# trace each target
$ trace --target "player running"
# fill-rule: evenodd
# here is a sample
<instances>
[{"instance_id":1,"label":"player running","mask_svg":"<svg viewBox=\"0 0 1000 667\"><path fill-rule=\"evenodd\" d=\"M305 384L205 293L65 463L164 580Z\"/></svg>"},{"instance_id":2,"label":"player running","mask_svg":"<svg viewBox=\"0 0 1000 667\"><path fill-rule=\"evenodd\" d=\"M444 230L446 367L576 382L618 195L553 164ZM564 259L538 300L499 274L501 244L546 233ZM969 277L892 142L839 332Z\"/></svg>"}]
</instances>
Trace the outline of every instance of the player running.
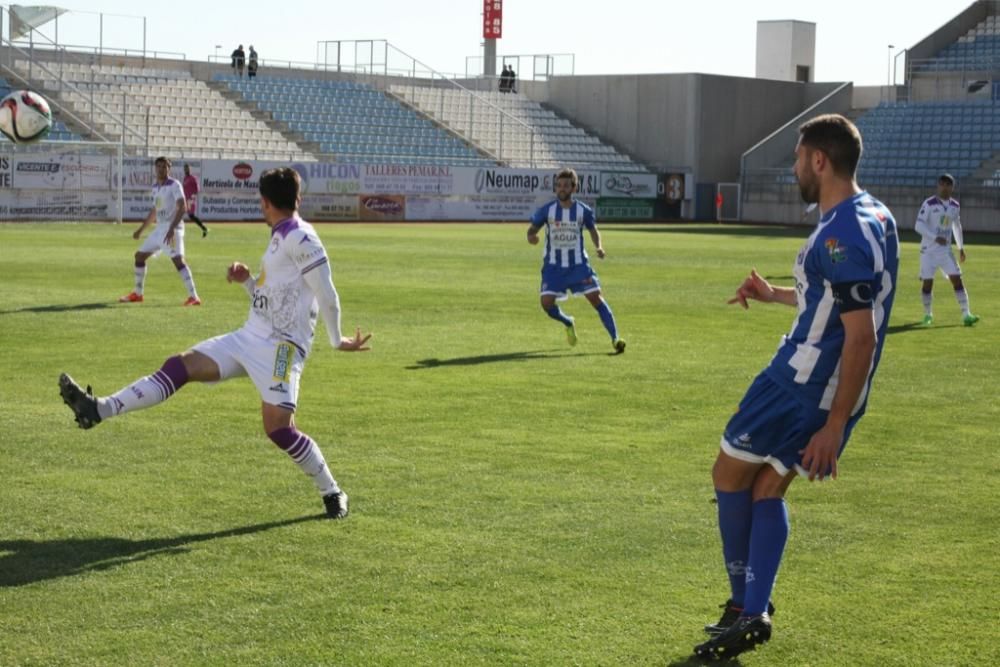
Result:
<instances>
[{"instance_id":1,"label":"player running","mask_svg":"<svg viewBox=\"0 0 1000 667\"><path fill-rule=\"evenodd\" d=\"M189 295L183 306L198 306L202 303L197 294L192 274L184 259L184 231L183 220L186 210L184 193L181 184L176 180L169 177L171 162L165 157L158 157L155 161L156 184L152 188L153 205L147 217L133 234L133 238L138 240L145 229L155 219L156 225L153 231L135 254L135 286L132 292L120 298L119 302L129 302L138 303L144 300L144 284L146 272L146 260L162 251L168 252L180 275Z\"/></svg>"},{"instance_id":2,"label":"player running","mask_svg":"<svg viewBox=\"0 0 1000 667\"><path fill-rule=\"evenodd\" d=\"M960 203L953 198L954 178L949 174L943 174L939 177L937 195L926 200L919 211L915 227L921 238L921 258L920 277L923 282L921 295L924 308L923 326L930 326L933 322L932 304L933 279L939 269L950 279L955 291L955 295L962 312L964 326L973 326L981 319L970 311L969 300L962 278L962 273L951 249L953 235L959 250L959 259L963 264L966 259L960 216Z\"/></svg>"},{"instance_id":3,"label":"player running","mask_svg":"<svg viewBox=\"0 0 1000 667\"><path fill-rule=\"evenodd\" d=\"M181 355L169 357L157 372L139 379L110 396L95 398L89 386L85 393L68 374L59 376L60 393L81 428L88 429L104 420L164 402L189 381L214 382L248 375L262 398L261 410L265 432L316 484L331 519L348 515L348 498L331 475L319 446L307 435L297 430L294 419L301 375L311 347L318 312L324 319L331 344L341 351L366 351L370 334L363 337L359 328L352 339L341 336L339 296L334 286L326 250L313 227L297 215L301 179L294 170L284 167L263 172L259 183L262 213L272 235L262 260L259 274L254 278L246 265L235 261L228 269L228 281L242 284L252 300L247 323L239 330L201 342Z\"/></svg>"},{"instance_id":4,"label":"player running","mask_svg":"<svg viewBox=\"0 0 1000 667\"><path fill-rule=\"evenodd\" d=\"M718 518L731 594L720 621L705 628L713 637L694 648L698 658L725 661L771 638L770 597L790 529L784 495L797 473L811 480L837 476L837 461L855 425L864 413L872 379L880 359L896 285L899 247L894 218L886 207L858 187L855 176L863 145L856 127L839 114L813 118L801 127L794 171L805 203L818 202L823 215L798 255L794 265L795 287L773 287L754 270L729 302L748 307L748 300L779 303L798 308L797 318L768 367L755 379L725 430L712 474L718 502Z\"/></svg>"},{"instance_id":5,"label":"player running","mask_svg":"<svg viewBox=\"0 0 1000 667\"><path fill-rule=\"evenodd\" d=\"M578 187L578 177L575 171L567 168L560 171L556 177L556 191L557 199L539 208L532 217L527 234L528 243L534 245L539 243L538 232L543 226L547 227L540 293L541 306L548 316L564 325L570 346L578 344L574 318L567 316L556 304L557 296L572 293L583 294L596 310L610 336L616 354L625 352L626 342L619 336L612 311L602 296L598 277L591 267L584 245L583 229L587 230L596 249L597 256L602 259L606 256L592 208L572 198Z\"/></svg>"},{"instance_id":6,"label":"player running","mask_svg":"<svg viewBox=\"0 0 1000 667\"><path fill-rule=\"evenodd\" d=\"M197 198L200 191L200 187L197 178L191 174L190 164L185 163L183 166L184 173L183 186L184 196L186 201L187 215L188 219L192 221L201 228L203 238L206 237L209 231L202 221L196 216Z\"/></svg>"}]
</instances>

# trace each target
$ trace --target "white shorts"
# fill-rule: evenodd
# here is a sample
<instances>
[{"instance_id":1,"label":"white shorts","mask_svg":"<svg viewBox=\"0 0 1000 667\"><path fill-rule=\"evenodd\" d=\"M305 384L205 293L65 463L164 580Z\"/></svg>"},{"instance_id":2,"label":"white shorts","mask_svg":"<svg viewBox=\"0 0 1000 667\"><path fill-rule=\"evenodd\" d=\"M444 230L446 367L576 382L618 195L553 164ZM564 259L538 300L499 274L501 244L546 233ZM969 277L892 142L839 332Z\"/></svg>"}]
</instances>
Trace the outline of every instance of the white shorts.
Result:
<instances>
[{"instance_id":1,"label":"white shorts","mask_svg":"<svg viewBox=\"0 0 1000 667\"><path fill-rule=\"evenodd\" d=\"M931 280L935 277L937 270L941 270L946 276L961 275L961 270L950 247L936 245L931 247L921 249L920 262L920 280Z\"/></svg>"},{"instance_id":2,"label":"white shorts","mask_svg":"<svg viewBox=\"0 0 1000 667\"><path fill-rule=\"evenodd\" d=\"M168 254L171 259L184 256L184 233L183 224L175 230L173 239L171 245L164 242L168 227L157 227L145 240L139 249L140 252L149 254L154 257L162 251Z\"/></svg>"},{"instance_id":3,"label":"white shorts","mask_svg":"<svg viewBox=\"0 0 1000 667\"><path fill-rule=\"evenodd\" d=\"M258 390L263 402L295 412L300 379L304 366L304 351L291 342L271 340L241 329L236 331L209 339L195 345L192 349L211 358L219 368L221 381L248 375Z\"/></svg>"}]
</instances>

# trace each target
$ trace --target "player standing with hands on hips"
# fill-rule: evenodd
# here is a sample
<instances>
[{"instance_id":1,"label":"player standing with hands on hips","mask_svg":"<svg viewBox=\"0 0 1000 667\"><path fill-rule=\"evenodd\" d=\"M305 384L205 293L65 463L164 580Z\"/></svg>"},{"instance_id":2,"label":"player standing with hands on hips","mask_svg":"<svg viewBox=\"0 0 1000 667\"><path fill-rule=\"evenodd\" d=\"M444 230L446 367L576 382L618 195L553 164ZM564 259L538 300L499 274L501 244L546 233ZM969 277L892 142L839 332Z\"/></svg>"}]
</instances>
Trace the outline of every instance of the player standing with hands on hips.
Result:
<instances>
[{"instance_id":1,"label":"player standing with hands on hips","mask_svg":"<svg viewBox=\"0 0 1000 667\"><path fill-rule=\"evenodd\" d=\"M366 351L371 334L363 336L359 328L353 338L341 336L339 296L334 286L327 253L314 228L297 214L301 181L296 171L284 167L265 171L260 178L261 209L271 237L261 263L260 272L255 278L246 265L235 261L228 269L228 280L242 285L252 301L246 324L238 330L201 342L182 354L168 358L157 372L139 379L110 396L95 398L88 386L86 393L65 373L59 379L60 393L81 428L88 429L104 420L164 402L189 381L215 382L248 375L262 397L261 410L265 432L314 482L321 495L329 518L344 518L348 513L348 498L331 475L319 446L307 435L298 430L294 419L301 375L312 344L318 314L323 317L331 345L344 352Z\"/></svg>"},{"instance_id":2,"label":"player standing with hands on hips","mask_svg":"<svg viewBox=\"0 0 1000 667\"><path fill-rule=\"evenodd\" d=\"M533 245L539 244L538 232L543 227L547 227L540 293L541 306L548 316L565 325L568 343L573 347L578 343L574 319L566 315L556 304L557 297L569 293L583 294L598 313L610 337L616 354L625 352L626 342L619 335L612 311L602 296L598 277L591 267L584 245L583 229L587 230L596 249L597 256L602 259L606 256L592 208L573 198L578 186L578 176L574 170L566 168L557 173L555 186L557 199L539 208L532 216L526 239Z\"/></svg>"},{"instance_id":3,"label":"player standing with hands on hips","mask_svg":"<svg viewBox=\"0 0 1000 667\"><path fill-rule=\"evenodd\" d=\"M837 476L837 463L852 430L865 411L872 380L880 359L896 287L899 245L895 221L887 208L858 187L855 176L863 144L857 128L843 116L826 114L801 125L794 170L805 203L818 203L822 216L798 255L793 268L796 287L773 287L754 270L730 301L748 308L750 300L796 307L798 315L768 367L754 380L724 432L712 474L718 505L718 516L725 564L732 591L720 621L704 628L712 638L694 648L696 657L724 661L771 639L771 594L790 528L784 495L797 474L814 481Z\"/></svg>"}]
</instances>

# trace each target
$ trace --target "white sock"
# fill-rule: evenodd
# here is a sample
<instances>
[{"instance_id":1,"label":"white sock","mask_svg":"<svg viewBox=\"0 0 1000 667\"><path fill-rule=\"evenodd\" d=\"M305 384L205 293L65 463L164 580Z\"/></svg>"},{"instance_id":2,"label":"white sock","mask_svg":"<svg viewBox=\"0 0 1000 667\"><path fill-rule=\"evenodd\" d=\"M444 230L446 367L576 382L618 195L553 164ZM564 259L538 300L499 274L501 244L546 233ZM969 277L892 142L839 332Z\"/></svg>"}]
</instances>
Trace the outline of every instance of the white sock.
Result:
<instances>
[{"instance_id":1,"label":"white sock","mask_svg":"<svg viewBox=\"0 0 1000 667\"><path fill-rule=\"evenodd\" d=\"M928 316L932 315L932 308L933 292L925 292L921 291L921 296L924 309L925 315Z\"/></svg>"},{"instance_id":2,"label":"white sock","mask_svg":"<svg viewBox=\"0 0 1000 667\"><path fill-rule=\"evenodd\" d=\"M955 292L956 299L961 309L962 309L963 317L967 317L971 315L968 294L964 288Z\"/></svg>"},{"instance_id":3,"label":"white sock","mask_svg":"<svg viewBox=\"0 0 1000 667\"><path fill-rule=\"evenodd\" d=\"M324 496L340 492L339 486L331 474L321 451L314 441L310 438L309 443L298 457L292 459L306 475L312 479L320 493Z\"/></svg>"},{"instance_id":4,"label":"white sock","mask_svg":"<svg viewBox=\"0 0 1000 667\"><path fill-rule=\"evenodd\" d=\"M97 399L98 412L102 420L136 410L148 408L163 402L171 396L187 381L185 370L182 376L177 369L183 370L179 357L174 357L167 360L162 368L151 375L140 378L114 394Z\"/></svg>"},{"instance_id":5,"label":"white sock","mask_svg":"<svg viewBox=\"0 0 1000 667\"><path fill-rule=\"evenodd\" d=\"M184 284L191 298L197 298L197 294L192 274L188 266L186 264L183 268L178 270Z\"/></svg>"},{"instance_id":6,"label":"white sock","mask_svg":"<svg viewBox=\"0 0 1000 667\"><path fill-rule=\"evenodd\" d=\"M135 282L134 293L138 295L143 295L144 281L146 273L146 266L144 265L140 267L135 267Z\"/></svg>"}]
</instances>

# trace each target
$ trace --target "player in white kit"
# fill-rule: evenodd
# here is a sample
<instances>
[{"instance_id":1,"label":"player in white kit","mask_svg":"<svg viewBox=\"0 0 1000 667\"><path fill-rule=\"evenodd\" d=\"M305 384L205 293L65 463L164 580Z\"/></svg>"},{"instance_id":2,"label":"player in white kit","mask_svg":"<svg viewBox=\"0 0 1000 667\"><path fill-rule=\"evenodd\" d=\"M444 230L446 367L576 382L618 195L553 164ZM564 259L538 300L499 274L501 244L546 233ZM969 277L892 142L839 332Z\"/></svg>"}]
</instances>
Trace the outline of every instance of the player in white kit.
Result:
<instances>
[{"instance_id":1,"label":"player in white kit","mask_svg":"<svg viewBox=\"0 0 1000 667\"><path fill-rule=\"evenodd\" d=\"M921 295L925 313L923 320L925 327L933 324L932 301L933 279L939 269L951 280L956 298L962 311L964 326L973 326L981 319L970 311L969 300L962 278L962 272L951 249L953 236L959 249L959 260L964 263L966 259L960 216L960 203L953 198L954 178L949 174L943 174L939 177L937 195L926 200L921 207L916 222L915 229L921 235L920 278L923 282Z\"/></svg>"},{"instance_id":2,"label":"player in white kit","mask_svg":"<svg viewBox=\"0 0 1000 667\"><path fill-rule=\"evenodd\" d=\"M317 317L322 315L331 345L342 351L366 351L370 334L363 337L359 328L353 338L341 336L339 296L334 286L327 254L314 228L297 215L301 179L293 169L282 167L264 172L260 178L261 208L272 237L255 278L244 263L234 262L228 269L228 280L244 285L252 304L246 324L239 330L201 342L181 355L170 357L156 373L142 378L107 397L95 398L88 386L86 393L66 374L60 375L60 393L81 428L88 429L104 420L163 402L189 381L214 382L247 375L258 389L265 432L313 481L322 496L328 517L341 518L348 514L348 498L331 475L319 446L307 435L297 430L294 420L301 374L312 344Z\"/></svg>"},{"instance_id":3,"label":"player in white kit","mask_svg":"<svg viewBox=\"0 0 1000 667\"><path fill-rule=\"evenodd\" d=\"M183 306L201 306L190 269L184 260L184 230L183 219L187 211L182 184L169 176L171 162L165 157L159 157L154 161L156 181L152 189L153 206L146 218L134 233L133 238L138 240L145 228L155 220L157 224L135 255L135 286L132 292L120 298L120 302L138 303L144 301L144 284L146 272L146 260L157 255L162 251L169 255L180 275L189 295Z\"/></svg>"}]
</instances>

